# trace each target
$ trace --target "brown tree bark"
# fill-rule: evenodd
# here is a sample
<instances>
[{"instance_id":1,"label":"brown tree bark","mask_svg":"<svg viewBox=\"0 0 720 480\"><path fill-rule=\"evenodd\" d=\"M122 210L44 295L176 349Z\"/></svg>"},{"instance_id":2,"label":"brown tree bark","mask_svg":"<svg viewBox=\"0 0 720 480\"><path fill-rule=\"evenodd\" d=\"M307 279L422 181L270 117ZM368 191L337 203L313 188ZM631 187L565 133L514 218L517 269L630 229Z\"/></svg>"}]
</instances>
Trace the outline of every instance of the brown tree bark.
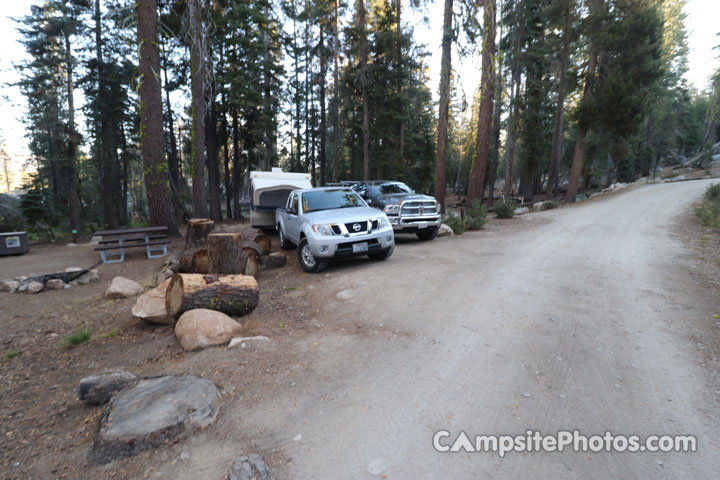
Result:
<instances>
[{"instance_id":1,"label":"brown tree bark","mask_svg":"<svg viewBox=\"0 0 720 480\"><path fill-rule=\"evenodd\" d=\"M468 191L468 205L475 199L483 200L485 173L489 151L489 147L492 125L494 90L494 73L493 60L495 52L495 0L486 0L483 15L483 28L482 73L478 122L478 127L475 158L473 163Z\"/></svg>"},{"instance_id":2,"label":"brown tree bark","mask_svg":"<svg viewBox=\"0 0 720 480\"><path fill-rule=\"evenodd\" d=\"M168 233L174 235L178 233L178 223L175 214L168 184L168 174L166 165L163 159L163 123L162 98L159 79L156 73L160 71L160 61L158 47L157 22L157 0L136 0L135 6L137 17L137 30L139 50L139 67L140 81L139 90L140 142L144 173L144 181L151 223L158 226L163 225L168 227Z\"/></svg>"},{"instance_id":3,"label":"brown tree bark","mask_svg":"<svg viewBox=\"0 0 720 480\"><path fill-rule=\"evenodd\" d=\"M360 68L361 80L363 117L362 122L363 150L363 180L370 180L370 149L369 126L369 101L367 88L368 74L367 70L368 56L366 17L366 12L364 0L357 0L357 13L357 26L360 30Z\"/></svg>"},{"instance_id":4,"label":"brown tree bark","mask_svg":"<svg viewBox=\"0 0 720 480\"><path fill-rule=\"evenodd\" d=\"M583 121L579 121L575 147L566 198L566 202L571 203L575 203L586 148L585 139L587 133L588 127ZM596 35L591 35L587 70L585 78L585 84L581 104L587 102L592 96L595 79L595 75L598 53L598 49L596 43ZM593 0L591 7L591 14L599 14L603 6L603 0Z\"/></svg>"},{"instance_id":5,"label":"brown tree bark","mask_svg":"<svg viewBox=\"0 0 720 480\"><path fill-rule=\"evenodd\" d=\"M493 117L492 136L492 145L490 173L488 181L489 186L488 201L488 207L492 207L494 203L494 193L497 176L497 172L499 161L499 152L501 124L502 102L502 96L504 88L503 67L501 59L498 59L495 92L495 100ZM500 38L502 38L502 27L500 30Z\"/></svg>"},{"instance_id":6,"label":"brown tree bark","mask_svg":"<svg viewBox=\"0 0 720 480\"><path fill-rule=\"evenodd\" d=\"M191 161L193 173L192 189L193 195L193 213L195 217L208 217L207 196L205 177L206 158L205 153L205 120L207 108L205 90L206 70L205 51L204 47L206 40L202 23L202 8L199 0L188 0L188 11L190 27L190 43L191 88L192 98L191 112L192 122Z\"/></svg>"},{"instance_id":7,"label":"brown tree bark","mask_svg":"<svg viewBox=\"0 0 720 480\"><path fill-rule=\"evenodd\" d=\"M189 220L186 233L186 237L185 248L201 247L203 248L207 247L207 240L208 236L213 229L215 224L212 220L205 218L195 218Z\"/></svg>"},{"instance_id":8,"label":"brown tree bark","mask_svg":"<svg viewBox=\"0 0 720 480\"><path fill-rule=\"evenodd\" d=\"M208 273L209 266L208 251L206 247L194 247L192 248L187 248L178 254L178 267L176 273L200 273L204 274Z\"/></svg>"},{"instance_id":9,"label":"brown tree bark","mask_svg":"<svg viewBox=\"0 0 720 480\"><path fill-rule=\"evenodd\" d=\"M252 276L238 275L217 275L181 274L184 292L181 312L199 308L204 308L218 311L235 316L241 316L251 313L256 307L259 301L259 289L257 281Z\"/></svg>"},{"instance_id":10,"label":"brown tree bark","mask_svg":"<svg viewBox=\"0 0 720 480\"><path fill-rule=\"evenodd\" d=\"M562 141L564 118L565 86L565 81L569 52L570 5L566 4L563 13L564 17L563 40L562 46L558 80L558 95L553 133L551 157L550 162L550 170L547 182L545 198L548 200L553 200L562 151Z\"/></svg>"},{"instance_id":11,"label":"brown tree bark","mask_svg":"<svg viewBox=\"0 0 720 480\"><path fill-rule=\"evenodd\" d=\"M73 241L75 241L80 229L79 210L80 210L78 189L77 184L76 163L77 159L77 146L80 141L80 137L75 128L74 92L73 77L73 61L70 43L69 33L66 28L64 36L65 48L67 101L68 103L68 116L67 133L68 139L67 148L66 171L68 194L68 212L69 220Z\"/></svg>"},{"instance_id":12,"label":"brown tree bark","mask_svg":"<svg viewBox=\"0 0 720 480\"><path fill-rule=\"evenodd\" d=\"M239 233L216 233L208 235L208 273L215 274L236 274L243 273L243 267L242 260L243 256L242 245L242 235Z\"/></svg>"},{"instance_id":13,"label":"brown tree bark","mask_svg":"<svg viewBox=\"0 0 720 480\"><path fill-rule=\"evenodd\" d=\"M327 137L326 116L326 71L327 57L325 53L325 35L324 22L320 26L320 41L319 45L320 51L320 76L319 80L320 122L320 140L318 160L320 168L320 186L325 186L326 182L326 141Z\"/></svg>"},{"instance_id":14,"label":"brown tree bark","mask_svg":"<svg viewBox=\"0 0 720 480\"><path fill-rule=\"evenodd\" d=\"M448 129L450 94L451 50L453 35L452 23L453 5L453 0L445 0L444 5L442 49L440 80L440 96L438 126L438 137L437 141L438 149L434 191L434 195L440 206L441 212L445 213L446 174L448 139Z\"/></svg>"},{"instance_id":15,"label":"brown tree bark","mask_svg":"<svg viewBox=\"0 0 720 480\"><path fill-rule=\"evenodd\" d=\"M205 123L207 156L208 184L209 212L210 218L214 220L222 220L222 211L220 195L220 176L219 155L217 125L217 115L215 112L215 102L212 102L207 114Z\"/></svg>"},{"instance_id":16,"label":"brown tree bark","mask_svg":"<svg viewBox=\"0 0 720 480\"><path fill-rule=\"evenodd\" d=\"M339 0L335 0L334 13L334 35L333 60L334 64L333 69L333 152L331 180L335 182L338 178L340 148L340 144L342 137L340 133L340 118L339 107L340 103L339 94L339 52L340 48L339 43Z\"/></svg>"}]
</instances>

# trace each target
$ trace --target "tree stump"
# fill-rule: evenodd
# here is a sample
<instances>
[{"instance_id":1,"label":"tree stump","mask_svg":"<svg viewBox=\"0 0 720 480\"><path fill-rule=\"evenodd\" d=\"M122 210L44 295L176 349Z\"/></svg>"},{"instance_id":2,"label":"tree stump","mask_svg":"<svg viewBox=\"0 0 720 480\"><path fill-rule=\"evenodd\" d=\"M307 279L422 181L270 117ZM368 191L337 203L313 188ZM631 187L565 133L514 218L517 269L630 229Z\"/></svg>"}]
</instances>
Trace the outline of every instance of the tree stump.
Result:
<instances>
[{"instance_id":1,"label":"tree stump","mask_svg":"<svg viewBox=\"0 0 720 480\"><path fill-rule=\"evenodd\" d=\"M186 236L185 248L206 247L208 234L214 229L214 221L202 218L195 218L188 221Z\"/></svg>"},{"instance_id":2,"label":"tree stump","mask_svg":"<svg viewBox=\"0 0 720 480\"><path fill-rule=\"evenodd\" d=\"M241 241L243 236L239 233L216 233L208 236L208 273L213 274L243 274L243 251Z\"/></svg>"},{"instance_id":3,"label":"tree stump","mask_svg":"<svg viewBox=\"0 0 720 480\"><path fill-rule=\"evenodd\" d=\"M183 285L183 296L181 312L202 308L219 311L229 315L238 316L247 315L257 307L259 300L259 289L257 281L252 276L238 275L219 275L181 274Z\"/></svg>"},{"instance_id":4,"label":"tree stump","mask_svg":"<svg viewBox=\"0 0 720 480\"><path fill-rule=\"evenodd\" d=\"M283 267L287 264L287 259L284 253L280 252L275 252L265 257L264 262L264 267L266 270L275 269Z\"/></svg>"}]
</instances>

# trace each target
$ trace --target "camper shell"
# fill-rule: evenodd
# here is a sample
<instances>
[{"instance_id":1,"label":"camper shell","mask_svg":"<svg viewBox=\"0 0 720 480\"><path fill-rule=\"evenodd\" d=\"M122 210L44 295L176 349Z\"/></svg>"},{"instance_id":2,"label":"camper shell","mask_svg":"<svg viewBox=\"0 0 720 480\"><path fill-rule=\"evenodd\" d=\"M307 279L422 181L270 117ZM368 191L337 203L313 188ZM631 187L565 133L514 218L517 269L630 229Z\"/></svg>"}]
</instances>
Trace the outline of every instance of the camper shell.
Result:
<instances>
[{"instance_id":1,"label":"camper shell","mask_svg":"<svg viewBox=\"0 0 720 480\"><path fill-rule=\"evenodd\" d=\"M251 185L251 223L254 228L276 228L275 216L276 209L285 207L290 192L294 190L312 188L311 177L310 173L294 173L284 172L279 168L273 168L271 172L257 171L252 171L250 175Z\"/></svg>"}]
</instances>

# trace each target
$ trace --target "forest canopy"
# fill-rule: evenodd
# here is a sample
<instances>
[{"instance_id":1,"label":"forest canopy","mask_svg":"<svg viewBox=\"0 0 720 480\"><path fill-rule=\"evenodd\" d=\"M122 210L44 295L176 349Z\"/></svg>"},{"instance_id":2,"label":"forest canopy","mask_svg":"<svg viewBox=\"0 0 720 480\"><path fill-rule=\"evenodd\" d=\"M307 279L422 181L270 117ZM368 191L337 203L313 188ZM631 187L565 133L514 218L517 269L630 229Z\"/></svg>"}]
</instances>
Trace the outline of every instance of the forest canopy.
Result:
<instances>
[{"instance_id":1,"label":"forest canopy","mask_svg":"<svg viewBox=\"0 0 720 480\"><path fill-rule=\"evenodd\" d=\"M444 205L447 194L491 203L498 190L527 197L564 198L570 202L588 189L653 175L659 167L698 158L694 165L704 169L720 136L720 69L716 72L707 91L699 92L687 84L687 33L682 0L443 0L444 26L430 38L418 39L413 21L427 5L422 0L333 0L38 0L27 16L15 19L28 59L16 67L21 75L19 86L28 104L24 116L33 171L18 202L3 201L2 224L23 223L36 231L81 231L143 223L167 225L173 232L190 217L241 218L248 205L249 171L282 167L285 171L310 172L316 186L351 179L385 179L402 181L419 191L432 194ZM481 80L472 99L461 94L450 51L481 55ZM429 78L429 48L443 46L439 85Z\"/></svg>"}]
</instances>

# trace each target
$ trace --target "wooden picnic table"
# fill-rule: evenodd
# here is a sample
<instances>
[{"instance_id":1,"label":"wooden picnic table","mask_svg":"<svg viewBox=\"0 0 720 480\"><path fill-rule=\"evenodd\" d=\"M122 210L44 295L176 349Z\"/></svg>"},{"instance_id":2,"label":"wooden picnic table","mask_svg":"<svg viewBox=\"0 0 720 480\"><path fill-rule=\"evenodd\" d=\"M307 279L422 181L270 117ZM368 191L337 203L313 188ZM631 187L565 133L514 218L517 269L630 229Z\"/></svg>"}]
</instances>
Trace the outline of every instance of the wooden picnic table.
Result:
<instances>
[{"instance_id":1,"label":"wooden picnic table","mask_svg":"<svg viewBox=\"0 0 720 480\"><path fill-rule=\"evenodd\" d=\"M125 249L129 248L142 247L146 247L147 257L151 259L158 258L167 255L167 244L170 243L167 239L167 226L150 227L125 228L114 230L95 231L94 236L102 238L95 250L100 252L103 263L112 263L123 262L125 257ZM107 254L115 250L119 250L119 254L111 256Z\"/></svg>"}]
</instances>

